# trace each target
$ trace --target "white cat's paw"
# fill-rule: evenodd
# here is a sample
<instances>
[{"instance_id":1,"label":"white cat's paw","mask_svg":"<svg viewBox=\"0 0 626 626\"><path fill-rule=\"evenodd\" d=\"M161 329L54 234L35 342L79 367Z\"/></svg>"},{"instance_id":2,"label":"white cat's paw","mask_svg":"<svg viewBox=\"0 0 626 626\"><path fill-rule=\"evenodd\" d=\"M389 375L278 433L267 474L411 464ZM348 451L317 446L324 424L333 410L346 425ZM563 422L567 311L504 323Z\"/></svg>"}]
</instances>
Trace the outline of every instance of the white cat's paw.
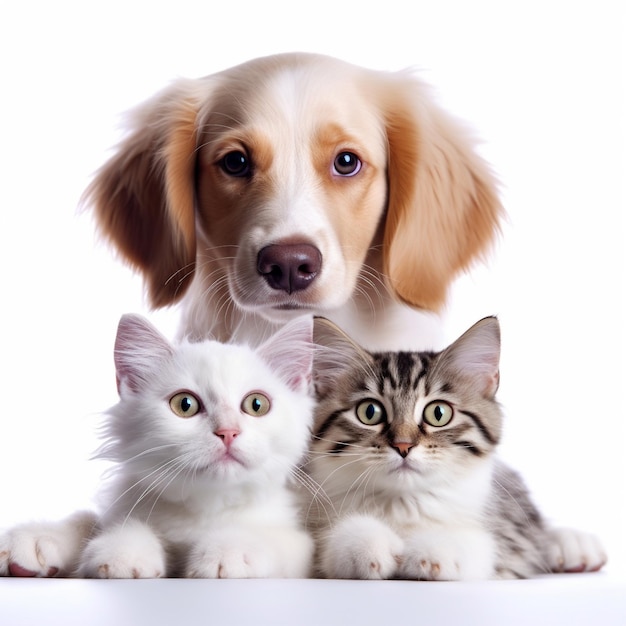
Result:
<instances>
[{"instance_id":1,"label":"white cat's paw","mask_svg":"<svg viewBox=\"0 0 626 626\"><path fill-rule=\"evenodd\" d=\"M438 580L442 581L465 580L483 580L493 577L495 548L492 538L486 533L479 530L459 529L445 529L441 530L424 530L416 532L407 542L398 577L415 580Z\"/></svg>"},{"instance_id":2,"label":"white cat's paw","mask_svg":"<svg viewBox=\"0 0 626 626\"><path fill-rule=\"evenodd\" d=\"M41 577L68 576L73 573L79 558L81 549L96 523L96 517L92 512L81 511L63 520L56 522L33 522L20 525L10 530L0 537L0 576Z\"/></svg>"},{"instance_id":3,"label":"white cat's paw","mask_svg":"<svg viewBox=\"0 0 626 626\"><path fill-rule=\"evenodd\" d=\"M59 575L63 568L64 562L61 547L57 538L50 533L46 524L33 524L16 528L0 538L0 576L48 577L53 577Z\"/></svg>"},{"instance_id":4,"label":"white cat's paw","mask_svg":"<svg viewBox=\"0 0 626 626\"><path fill-rule=\"evenodd\" d=\"M166 575L166 563L165 552L160 541L149 527L137 521L130 520L123 524L107 530L90 541L84 550L79 567L79 575L86 578L158 578Z\"/></svg>"},{"instance_id":5,"label":"white cat's paw","mask_svg":"<svg viewBox=\"0 0 626 626\"><path fill-rule=\"evenodd\" d=\"M305 578L310 577L314 548L313 540L308 534L293 526L273 527L243 527L211 532L193 542L184 573L184 577L197 578Z\"/></svg>"},{"instance_id":6,"label":"white cat's paw","mask_svg":"<svg viewBox=\"0 0 626 626\"><path fill-rule=\"evenodd\" d=\"M403 549L403 541L392 529L378 519L363 515L353 515L344 519L329 531L322 543L320 554L320 568L325 576L329 578L360 579L386 579L394 577L399 565Z\"/></svg>"},{"instance_id":7,"label":"white cat's paw","mask_svg":"<svg viewBox=\"0 0 626 626\"><path fill-rule=\"evenodd\" d=\"M207 544L196 544L190 553L184 577L195 578L266 578L272 575L274 557L271 552L265 547L261 538L252 536L248 533L235 531L231 532L212 533Z\"/></svg>"},{"instance_id":8,"label":"white cat's paw","mask_svg":"<svg viewBox=\"0 0 626 626\"><path fill-rule=\"evenodd\" d=\"M557 573L563 572L568 573L593 572L601 569L607 561L607 555L599 539L594 535L578 530L566 528L557 528L551 530L549 534L550 538L547 555L548 565L551 571Z\"/></svg>"}]
</instances>

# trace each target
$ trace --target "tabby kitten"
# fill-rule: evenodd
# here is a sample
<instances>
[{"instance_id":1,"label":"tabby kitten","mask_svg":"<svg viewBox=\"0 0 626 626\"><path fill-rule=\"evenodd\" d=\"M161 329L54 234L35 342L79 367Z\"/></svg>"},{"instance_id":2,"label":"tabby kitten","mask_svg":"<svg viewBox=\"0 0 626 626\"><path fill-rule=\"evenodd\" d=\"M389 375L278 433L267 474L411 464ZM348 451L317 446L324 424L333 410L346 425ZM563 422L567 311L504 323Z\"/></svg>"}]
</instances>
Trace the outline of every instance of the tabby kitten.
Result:
<instances>
[{"instance_id":1,"label":"tabby kitten","mask_svg":"<svg viewBox=\"0 0 626 626\"><path fill-rule=\"evenodd\" d=\"M309 498L305 510L308 525L318 540L316 560L318 575L335 578L395 578L429 580L461 580L499 578L525 578L554 569L580 570L600 568L606 557L594 537L575 531L553 531L548 529L519 476L499 460L494 452L502 434L502 412L495 397L499 382L500 329L496 317L482 319L443 352L368 353L325 318L315 319L315 341L320 347L314 363L316 391L319 399L307 472L319 486L317 494Z\"/></svg>"}]
</instances>

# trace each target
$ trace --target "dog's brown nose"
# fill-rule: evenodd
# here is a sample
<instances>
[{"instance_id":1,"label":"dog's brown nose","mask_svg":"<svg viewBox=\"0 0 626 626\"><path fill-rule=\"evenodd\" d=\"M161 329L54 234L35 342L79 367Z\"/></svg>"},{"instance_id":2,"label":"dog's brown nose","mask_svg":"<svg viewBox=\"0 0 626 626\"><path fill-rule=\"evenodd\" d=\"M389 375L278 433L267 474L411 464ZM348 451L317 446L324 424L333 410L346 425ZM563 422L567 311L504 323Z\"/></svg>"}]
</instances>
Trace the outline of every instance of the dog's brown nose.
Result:
<instances>
[{"instance_id":1,"label":"dog's brown nose","mask_svg":"<svg viewBox=\"0 0 626 626\"><path fill-rule=\"evenodd\" d=\"M274 244L265 247L259 251L257 262L257 270L265 279L271 288L284 291L290 294L296 291L305 290L314 280L322 267L322 256L320 251L311 244Z\"/></svg>"}]
</instances>

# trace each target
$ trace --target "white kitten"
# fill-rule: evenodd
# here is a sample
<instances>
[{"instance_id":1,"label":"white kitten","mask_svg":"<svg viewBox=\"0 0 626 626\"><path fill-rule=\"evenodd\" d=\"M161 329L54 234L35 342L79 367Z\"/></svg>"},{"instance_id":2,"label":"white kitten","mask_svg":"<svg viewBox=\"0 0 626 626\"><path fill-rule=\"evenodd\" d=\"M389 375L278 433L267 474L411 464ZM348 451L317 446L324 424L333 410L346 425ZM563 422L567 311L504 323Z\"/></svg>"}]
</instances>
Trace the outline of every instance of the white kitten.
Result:
<instances>
[{"instance_id":1,"label":"white kitten","mask_svg":"<svg viewBox=\"0 0 626 626\"><path fill-rule=\"evenodd\" d=\"M78 576L112 578L176 576L205 577L304 577L309 574L313 550L312 540L301 528L298 510L289 486L309 441L313 402L309 392L313 354L311 318L304 317L288 324L257 349L209 341L172 345L146 321L138 316L124 316L120 323L114 352L120 400L108 413L105 428L106 442L99 456L115 462L111 483L104 493L104 508L96 530L81 553L80 544L93 529L93 517L78 514L76 523L24 525L0 539L0 574L52 575L69 572L78 559Z\"/></svg>"}]
</instances>

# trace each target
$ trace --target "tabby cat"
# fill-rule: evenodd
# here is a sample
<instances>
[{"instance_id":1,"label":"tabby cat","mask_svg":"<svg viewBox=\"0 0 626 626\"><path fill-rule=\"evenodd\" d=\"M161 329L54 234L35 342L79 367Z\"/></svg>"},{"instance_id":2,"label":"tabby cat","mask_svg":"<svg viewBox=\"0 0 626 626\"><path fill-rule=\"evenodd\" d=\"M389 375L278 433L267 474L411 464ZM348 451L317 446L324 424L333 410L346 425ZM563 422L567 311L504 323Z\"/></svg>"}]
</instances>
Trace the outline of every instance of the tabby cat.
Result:
<instances>
[{"instance_id":1,"label":"tabby cat","mask_svg":"<svg viewBox=\"0 0 626 626\"><path fill-rule=\"evenodd\" d=\"M443 352L367 352L325 318L315 319L315 342L321 347L315 357L315 383L318 399L312 447L305 469L320 488L305 504L306 522L317 538L316 575L335 578L457 580L500 578L524 578L553 570L577 571L599 569L606 560L601 546L594 537L577 531L551 530L531 500L520 477L495 456L502 432L502 411L495 397L499 382L500 329L496 317L483 318Z\"/></svg>"}]
</instances>

